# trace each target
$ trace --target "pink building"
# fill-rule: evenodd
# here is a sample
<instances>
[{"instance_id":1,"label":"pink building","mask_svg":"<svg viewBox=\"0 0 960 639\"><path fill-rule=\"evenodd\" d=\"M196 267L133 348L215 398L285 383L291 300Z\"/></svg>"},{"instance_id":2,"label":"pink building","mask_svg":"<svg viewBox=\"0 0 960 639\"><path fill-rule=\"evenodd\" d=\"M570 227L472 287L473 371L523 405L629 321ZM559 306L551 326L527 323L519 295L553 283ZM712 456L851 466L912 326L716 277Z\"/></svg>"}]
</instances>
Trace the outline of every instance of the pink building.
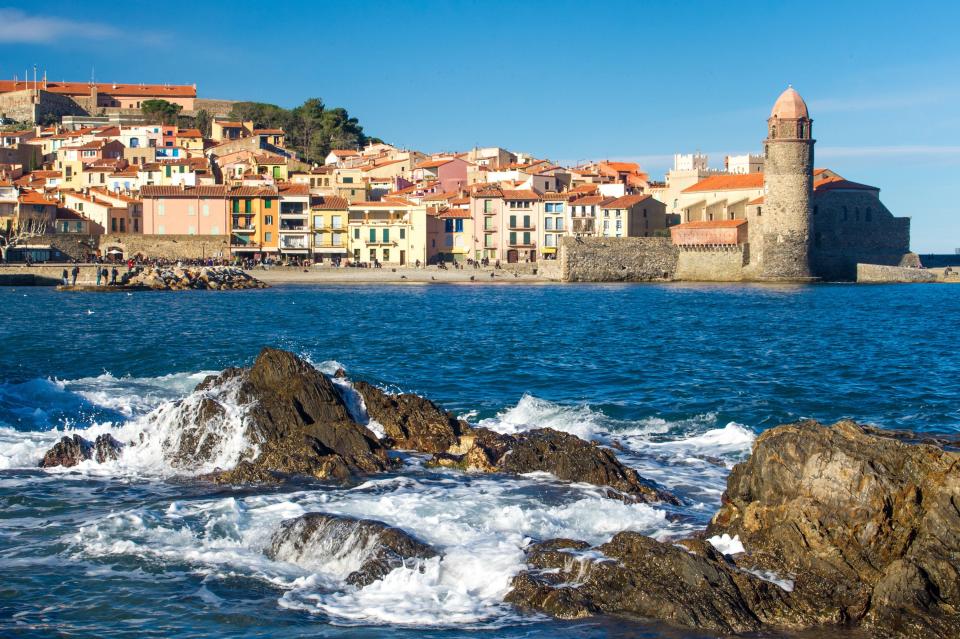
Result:
<instances>
[{"instance_id":1,"label":"pink building","mask_svg":"<svg viewBox=\"0 0 960 639\"><path fill-rule=\"evenodd\" d=\"M159 235L217 235L228 236L230 232L228 213L227 188L221 185L215 186L144 186L141 190L141 197L143 201L143 233Z\"/></svg>"},{"instance_id":2,"label":"pink building","mask_svg":"<svg viewBox=\"0 0 960 639\"><path fill-rule=\"evenodd\" d=\"M467 183L467 169L471 164L458 157L445 157L437 159L426 161L416 165L413 171L413 177L415 182L434 181L440 186L440 192L453 192L465 187Z\"/></svg>"}]
</instances>

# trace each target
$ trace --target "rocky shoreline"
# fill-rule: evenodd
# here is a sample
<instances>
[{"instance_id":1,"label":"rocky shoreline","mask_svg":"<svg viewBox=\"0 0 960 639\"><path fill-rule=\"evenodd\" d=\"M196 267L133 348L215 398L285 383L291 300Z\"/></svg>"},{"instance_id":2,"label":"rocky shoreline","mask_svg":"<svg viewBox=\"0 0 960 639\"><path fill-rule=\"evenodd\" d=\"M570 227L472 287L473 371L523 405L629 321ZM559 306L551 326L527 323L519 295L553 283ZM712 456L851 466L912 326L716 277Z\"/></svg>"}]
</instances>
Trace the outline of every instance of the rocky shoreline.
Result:
<instances>
[{"instance_id":1,"label":"rocky shoreline","mask_svg":"<svg viewBox=\"0 0 960 639\"><path fill-rule=\"evenodd\" d=\"M527 549L527 569L515 576L506 600L519 608L570 620L602 614L649 619L723 634L857 628L879 637L960 637L960 454L953 443L875 429L844 420L831 426L806 421L774 427L757 436L751 456L731 470L720 508L704 531L688 538L659 541L628 530L597 546L575 539L535 539ZM425 398L409 394L389 394L363 381L349 383L342 372L329 377L291 353L267 348L249 368L230 368L199 383L192 399L174 406L178 426L163 444L170 465L186 473L207 467L223 439L227 405L243 406L242 434L249 445L232 467L203 474L200 479L223 483L280 482L299 474L340 483L398 468L403 450L429 456L428 464L474 473L518 474L545 471L560 480L600 486L608 497L629 502L676 504L682 500L623 464L610 449L546 427L511 436L468 424ZM309 512L280 526L265 552L274 559L308 566L320 555L359 551L363 561L347 582L359 588L381 578L396 567L440 560L441 552L382 522ZM76 434L55 444L40 466L73 466L88 459L113 460L138 441L121 443L106 434L92 443Z\"/></svg>"},{"instance_id":2,"label":"rocky shoreline","mask_svg":"<svg viewBox=\"0 0 960 639\"><path fill-rule=\"evenodd\" d=\"M88 284L60 285L56 287L58 291L91 292L139 291L144 290L166 291L183 290L237 290L267 288L267 284L250 275L240 268L224 266L200 267L138 267L122 273L116 283L110 285L109 278L104 278L103 285Z\"/></svg>"}]
</instances>

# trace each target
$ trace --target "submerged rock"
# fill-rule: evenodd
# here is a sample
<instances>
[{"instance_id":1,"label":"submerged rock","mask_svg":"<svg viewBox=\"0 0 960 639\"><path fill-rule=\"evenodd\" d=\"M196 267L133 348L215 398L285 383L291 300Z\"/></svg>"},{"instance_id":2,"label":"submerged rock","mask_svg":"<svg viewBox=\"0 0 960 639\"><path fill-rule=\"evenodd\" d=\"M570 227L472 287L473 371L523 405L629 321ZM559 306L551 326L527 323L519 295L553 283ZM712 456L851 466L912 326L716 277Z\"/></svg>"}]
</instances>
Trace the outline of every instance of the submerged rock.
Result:
<instances>
[{"instance_id":1,"label":"submerged rock","mask_svg":"<svg viewBox=\"0 0 960 639\"><path fill-rule=\"evenodd\" d=\"M70 467L77 465L84 461L92 458L93 448L92 443L76 433L71 437L64 436L45 454L39 465L42 469L59 466Z\"/></svg>"},{"instance_id":2,"label":"submerged rock","mask_svg":"<svg viewBox=\"0 0 960 639\"><path fill-rule=\"evenodd\" d=\"M386 450L368 429L352 421L342 399L330 380L308 363L289 352L265 347L250 369L229 369L198 384L194 398L182 401L172 435L165 445L172 463L181 468L195 468L216 460L226 438L235 437L238 427L247 445L232 462L236 465L244 459L249 463L209 477L219 481L263 481L277 473L310 475L318 478L343 480L355 474L385 470L390 465ZM230 411L242 413L233 421L228 420Z\"/></svg>"},{"instance_id":3,"label":"submerged rock","mask_svg":"<svg viewBox=\"0 0 960 639\"><path fill-rule=\"evenodd\" d=\"M878 637L960 637L960 454L929 444L912 445L845 421L828 428L810 421L773 428L757 438L751 458L733 468L721 506L706 534L736 536L747 551L729 558L698 538L665 544L632 532L619 533L609 542L584 553L585 544L561 540L531 547L527 563L533 568L516 576L508 601L568 619L601 612L637 616L723 632L748 632L765 628L800 629L821 626L863 626Z\"/></svg>"},{"instance_id":4,"label":"submerged rock","mask_svg":"<svg viewBox=\"0 0 960 639\"><path fill-rule=\"evenodd\" d=\"M267 554L271 559L289 562L311 568L347 565L351 571L345 578L345 582L362 588L384 577L397 567L414 565L410 560L421 560L439 556L435 549L399 529L378 521L321 513L308 513L299 517L284 521L272 538Z\"/></svg>"}]
</instances>

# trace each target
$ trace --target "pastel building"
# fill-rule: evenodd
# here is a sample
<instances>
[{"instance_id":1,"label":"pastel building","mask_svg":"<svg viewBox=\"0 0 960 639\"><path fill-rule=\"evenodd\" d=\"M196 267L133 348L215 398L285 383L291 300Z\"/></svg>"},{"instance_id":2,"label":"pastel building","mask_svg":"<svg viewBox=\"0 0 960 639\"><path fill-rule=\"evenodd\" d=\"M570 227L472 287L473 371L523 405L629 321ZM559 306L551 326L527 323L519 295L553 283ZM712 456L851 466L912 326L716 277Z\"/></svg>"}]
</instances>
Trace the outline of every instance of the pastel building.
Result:
<instances>
[{"instance_id":1,"label":"pastel building","mask_svg":"<svg viewBox=\"0 0 960 639\"><path fill-rule=\"evenodd\" d=\"M391 265L404 265L418 262L426 263L428 257L426 207L403 199L372 202L367 201L350 204L348 210L349 242L350 255L355 262L381 263Z\"/></svg>"},{"instance_id":2,"label":"pastel building","mask_svg":"<svg viewBox=\"0 0 960 639\"><path fill-rule=\"evenodd\" d=\"M311 196L310 208L312 239L312 254L315 261L322 262L329 260L338 263L348 255L348 204L346 200L338 196L327 195Z\"/></svg>"},{"instance_id":3,"label":"pastel building","mask_svg":"<svg viewBox=\"0 0 960 639\"><path fill-rule=\"evenodd\" d=\"M142 186L141 197L143 201L143 233L158 235L227 235L229 227L229 223L226 194L228 190L223 186Z\"/></svg>"}]
</instances>

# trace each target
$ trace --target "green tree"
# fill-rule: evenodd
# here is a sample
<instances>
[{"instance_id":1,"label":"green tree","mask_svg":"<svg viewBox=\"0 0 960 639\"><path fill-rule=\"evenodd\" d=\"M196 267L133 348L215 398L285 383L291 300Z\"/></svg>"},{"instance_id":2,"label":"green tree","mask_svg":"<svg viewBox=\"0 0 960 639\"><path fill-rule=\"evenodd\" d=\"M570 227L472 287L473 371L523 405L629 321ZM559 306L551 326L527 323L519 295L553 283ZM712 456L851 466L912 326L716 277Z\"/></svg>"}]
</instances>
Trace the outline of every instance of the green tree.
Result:
<instances>
[{"instance_id":1,"label":"green tree","mask_svg":"<svg viewBox=\"0 0 960 639\"><path fill-rule=\"evenodd\" d=\"M211 135L211 130L212 118L208 112L204 109L199 109L194 116L194 125L201 133L206 138Z\"/></svg>"},{"instance_id":2,"label":"green tree","mask_svg":"<svg viewBox=\"0 0 960 639\"><path fill-rule=\"evenodd\" d=\"M162 99L151 99L141 102L141 111L145 117L154 122L165 124L175 124L182 108L181 106Z\"/></svg>"}]
</instances>

